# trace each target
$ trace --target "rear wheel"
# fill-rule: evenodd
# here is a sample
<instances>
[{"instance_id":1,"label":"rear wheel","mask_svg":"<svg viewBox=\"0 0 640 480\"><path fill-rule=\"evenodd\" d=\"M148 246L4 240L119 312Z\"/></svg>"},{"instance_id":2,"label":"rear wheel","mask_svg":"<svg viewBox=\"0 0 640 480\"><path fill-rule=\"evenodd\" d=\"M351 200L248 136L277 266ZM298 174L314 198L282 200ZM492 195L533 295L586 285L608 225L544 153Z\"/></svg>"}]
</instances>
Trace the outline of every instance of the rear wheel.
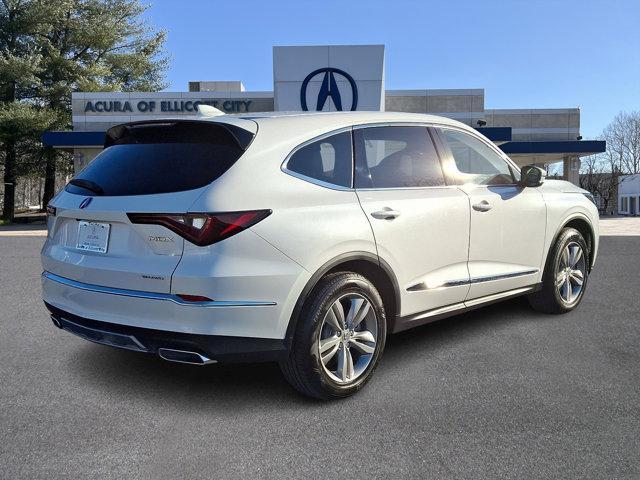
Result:
<instances>
[{"instance_id":1,"label":"rear wheel","mask_svg":"<svg viewBox=\"0 0 640 480\"><path fill-rule=\"evenodd\" d=\"M349 272L330 274L322 279L307 300L299 318L289 357L281 365L283 373L292 386L305 395L323 399L346 397L360 390L369 379L374 371L384 347L386 334L386 320L381 297L371 282L361 275Z\"/></svg>"},{"instance_id":2,"label":"rear wheel","mask_svg":"<svg viewBox=\"0 0 640 480\"><path fill-rule=\"evenodd\" d=\"M589 254L586 242L581 233L572 228L565 228L561 232L549 255L543 278L543 284L541 290L529 296L529 302L535 309L543 312L556 314L569 312L578 306L583 296L586 287L588 276Z\"/></svg>"}]
</instances>

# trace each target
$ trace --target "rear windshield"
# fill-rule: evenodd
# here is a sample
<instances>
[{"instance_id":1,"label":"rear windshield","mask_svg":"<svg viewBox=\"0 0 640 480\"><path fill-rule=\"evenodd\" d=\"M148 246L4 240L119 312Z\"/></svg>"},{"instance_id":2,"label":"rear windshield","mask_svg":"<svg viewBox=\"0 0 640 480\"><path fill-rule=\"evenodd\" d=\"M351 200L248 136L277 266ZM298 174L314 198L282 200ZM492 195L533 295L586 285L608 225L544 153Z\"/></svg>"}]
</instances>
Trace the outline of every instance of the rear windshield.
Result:
<instances>
[{"instance_id":1,"label":"rear windshield","mask_svg":"<svg viewBox=\"0 0 640 480\"><path fill-rule=\"evenodd\" d=\"M65 187L67 191L73 194L115 196L159 194L196 189L208 185L229 169L243 153L253 135L237 127L212 123L183 121L179 122L134 124L117 126L107 132L106 148Z\"/></svg>"}]
</instances>

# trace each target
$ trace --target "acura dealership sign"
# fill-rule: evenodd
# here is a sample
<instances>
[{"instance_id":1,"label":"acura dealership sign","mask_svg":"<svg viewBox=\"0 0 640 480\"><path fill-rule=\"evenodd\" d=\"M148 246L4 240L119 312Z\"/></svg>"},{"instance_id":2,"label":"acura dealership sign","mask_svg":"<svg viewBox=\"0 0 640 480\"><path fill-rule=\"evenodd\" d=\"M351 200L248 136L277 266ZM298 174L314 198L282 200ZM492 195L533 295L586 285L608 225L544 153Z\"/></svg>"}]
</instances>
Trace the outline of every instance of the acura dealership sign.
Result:
<instances>
[{"instance_id":1,"label":"acura dealership sign","mask_svg":"<svg viewBox=\"0 0 640 480\"><path fill-rule=\"evenodd\" d=\"M114 124L153 118L191 116L197 114L199 104L210 105L228 114L240 114L257 112L274 111L273 92L214 92L201 92L72 92L72 105L74 129L81 129L87 131L98 131L103 130Z\"/></svg>"},{"instance_id":2,"label":"acura dealership sign","mask_svg":"<svg viewBox=\"0 0 640 480\"><path fill-rule=\"evenodd\" d=\"M332 45L328 46L295 46L273 47L274 104L275 110L286 111L317 111L384 110L384 45Z\"/></svg>"},{"instance_id":3,"label":"acura dealership sign","mask_svg":"<svg viewBox=\"0 0 640 480\"><path fill-rule=\"evenodd\" d=\"M87 100L84 105L84 114L107 113L129 113L133 114L138 113L196 113L198 104L204 104L213 106L226 112L233 113L249 112L253 100L226 100L222 99L206 100L140 100L136 101L124 100L111 100Z\"/></svg>"},{"instance_id":4,"label":"acura dealership sign","mask_svg":"<svg viewBox=\"0 0 640 480\"><path fill-rule=\"evenodd\" d=\"M358 92L356 83L352 76L340 69L329 67L313 70L304 80L301 87L300 96L301 107L303 111L308 111L307 100L307 89L310 81L319 76L324 75L318 96L315 111L322 111L329 97L332 101L337 111L343 111L342 97L336 81L336 76L342 77L348 81L351 95L351 104L348 110L355 111L357 107L358 99Z\"/></svg>"},{"instance_id":5,"label":"acura dealership sign","mask_svg":"<svg viewBox=\"0 0 640 480\"><path fill-rule=\"evenodd\" d=\"M309 110L313 111L384 110L384 45L351 45L347 46L307 46L273 47L273 91L246 92L233 90L174 92L73 92L72 105L74 130L102 131L114 124L146 119L194 115L199 104L210 105L226 113L239 114L256 112Z\"/></svg>"}]
</instances>

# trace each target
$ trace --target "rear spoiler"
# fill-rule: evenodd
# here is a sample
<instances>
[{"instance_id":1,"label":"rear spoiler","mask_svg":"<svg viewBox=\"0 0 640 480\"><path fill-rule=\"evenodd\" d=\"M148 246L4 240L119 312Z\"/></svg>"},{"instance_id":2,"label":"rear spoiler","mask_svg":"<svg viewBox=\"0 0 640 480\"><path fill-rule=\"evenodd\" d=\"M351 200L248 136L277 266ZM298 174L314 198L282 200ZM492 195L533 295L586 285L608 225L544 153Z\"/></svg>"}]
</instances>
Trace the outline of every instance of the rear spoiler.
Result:
<instances>
[{"instance_id":1,"label":"rear spoiler","mask_svg":"<svg viewBox=\"0 0 640 480\"><path fill-rule=\"evenodd\" d=\"M104 149L113 145L143 143L171 143L172 133L185 136L182 141L190 140L195 143L207 143L215 138L216 142L220 142L220 134L224 132L224 136L243 151L247 149L255 136L257 129L250 130L234 124L225 122L217 122L210 120L198 120L160 119L125 123L113 126L107 130L105 138ZM193 136L191 140L188 135L192 130ZM251 122L254 126L256 122Z\"/></svg>"}]
</instances>

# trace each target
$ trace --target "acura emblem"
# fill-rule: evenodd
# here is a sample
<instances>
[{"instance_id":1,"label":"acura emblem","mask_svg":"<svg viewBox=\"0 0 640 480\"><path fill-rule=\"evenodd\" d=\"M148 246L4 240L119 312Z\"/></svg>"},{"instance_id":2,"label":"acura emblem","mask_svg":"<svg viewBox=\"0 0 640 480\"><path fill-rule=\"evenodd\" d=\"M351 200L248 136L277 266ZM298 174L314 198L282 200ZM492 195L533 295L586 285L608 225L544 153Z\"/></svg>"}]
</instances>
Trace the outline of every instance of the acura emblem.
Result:
<instances>
[{"instance_id":1,"label":"acura emblem","mask_svg":"<svg viewBox=\"0 0 640 480\"><path fill-rule=\"evenodd\" d=\"M79 206L80 209L84 209L85 208L91 203L92 199L92 197L88 197L84 199L83 199Z\"/></svg>"},{"instance_id":2,"label":"acura emblem","mask_svg":"<svg viewBox=\"0 0 640 480\"><path fill-rule=\"evenodd\" d=\"M341 94L335 78L337 76L343 77L349 83L352 93L352 101L349 110L356 111L358 100L358 96L357 87L355 81L349 74L342 70L330 67L324 67L316 70L310 73L304 80L301 87L300 96L301 106L303 111L308 111L307 100L307 88L310 81L315 77L323 73L324 75L317 100L316 110L321 112L326 102L328 97L331 97L335 106L338 111L342 111L343 109Z\"/></svg>"}]
</instances>

